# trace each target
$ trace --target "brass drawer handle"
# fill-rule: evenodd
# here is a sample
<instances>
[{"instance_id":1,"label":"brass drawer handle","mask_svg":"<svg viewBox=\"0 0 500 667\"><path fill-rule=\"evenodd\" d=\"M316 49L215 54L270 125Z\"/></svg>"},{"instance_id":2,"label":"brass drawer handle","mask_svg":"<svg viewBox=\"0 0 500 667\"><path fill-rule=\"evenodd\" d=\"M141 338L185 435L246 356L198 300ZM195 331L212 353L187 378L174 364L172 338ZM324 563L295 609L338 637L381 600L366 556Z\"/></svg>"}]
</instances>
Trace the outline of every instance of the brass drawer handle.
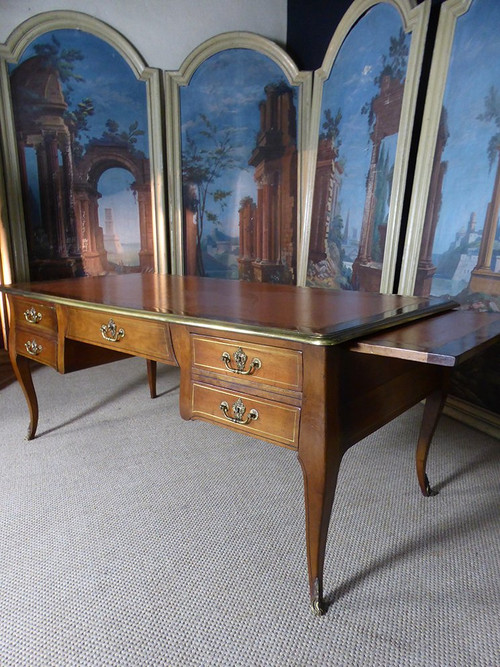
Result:
<instances>
[{"instance_id":1,"label":"brass drawer handle","mask_svg":"<svg viewBox=\"0 0 500 667\"><path fill-rule=\"evenodd\" d=\"M112 342L117 342L125 336L125 332L123 328L118 329L113 319L110 319L107 325L105 324L101 325L100 330L102 337L106 340Z\"/></svg>"},{"instance_id":2,"label":"brass drawer handle","mask_svg":"<svg viewBox=\"0 0 500 667\"><path fill-rule=\"evenodd\" d=\"M261 368L262 364L259 358L254 358L251 363L248 369L244 370L248 358L240 346L233 355L233 358L236 364L236 368L234 368L230 365L231 361L230 353L226 352L223 352L222 357L222 361L224 362L226 369L234 373L245 375L249 375Z\"/></svg>"},{"instance_id":3,"label":"brass drawer handle","mask_svg":"<svg viewBox=\"0 0 500 667\"><path fill-rule=\"evenodd\" d=\"M24 316L26 321L30 323L35 324L39 323L42 319L42 313L38 312L33 306L25 311L24 312Z\"/></svg>"},{"instance_id":4,"label":"brass drawer handle","mask_svg":"<svg viewBox=\"0 0 500 667\"><path fill-rule=\"evenodd\" d=\"M37 344L35 339L31 340L33 341L29 341L25 342L25 347L27 352L32 356L36 356L40 353L41 353L43 349L42 345Z\"/></svg>"},{"instance_id":5,"label":"brass drawer handle","mask_svg":"<svg viewBox=\"0 0 500 667\"><path fill-rule=\"evenodd\" d=\"M246 411L246 407L241 398L238 398L232 407L234 417L229 415L229 404L225 401L221 401L220 408L226 418L230 421L237 424L244 425L248 424L251 420L258 420L259 414L255 408L250 410L246 419L242 419Z\"/></svg>"}]
</instances>

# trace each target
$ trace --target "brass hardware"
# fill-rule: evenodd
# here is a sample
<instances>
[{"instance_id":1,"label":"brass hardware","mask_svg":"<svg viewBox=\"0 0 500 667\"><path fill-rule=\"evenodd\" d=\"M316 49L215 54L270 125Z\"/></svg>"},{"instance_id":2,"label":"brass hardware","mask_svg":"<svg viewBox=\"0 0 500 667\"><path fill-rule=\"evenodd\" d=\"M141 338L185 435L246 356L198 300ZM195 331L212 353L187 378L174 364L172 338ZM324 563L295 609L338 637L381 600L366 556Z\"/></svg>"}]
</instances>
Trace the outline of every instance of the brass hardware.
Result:
<instances>
[{"instance_id":1,"label":"brass hardware","mask_svg":"<svg viewBox=\"0 0 500 667\"><path fill-rule=\"evenodd\" d=\"M35 324L39 323L42 319L42 315L41 313L36 311L36 310L33 306L25 311L24 312L24 316L27 322L34 324Z\"/></svg>"},{"instance_id":2,"label":"brass hardware","mask_svg":"<svg viewBox=\"0 0 500 667\"><path fill-rule=\"evenodd\" d=\"M326 612L326 607L322 595L320 583L318 578L315 578L312 585L311 600L311 608L313 615L318 616L323 616Z\"/></svg>"},{"instance_id":3,"label":"brass hardware","mask_svg":"<svg viewBox=\"0 0 500 667\"><path fill-rule=\"evenodd\" d=\"M259 416L258 412L255 408L250 410L246 419L242 419L246 411L246 407L241 398L238 398L236 402L233 404L232 408L234 416L233 417L228 414L229 410L229 404L225 401L221 401L220 408L228 420L239 425L245 425L253 420L257 420Z\"/></svg>"},{"instance_id":4,"label":"brass hardware","mask_svg":"<svg viewBox=\"0 0 500 667\"><path fill-rule=\"evenodd\" d=\"M424 480L425 494L427 497L431 497L437 495L438 495L439 491L433 489L430 485L430 483L427 474L424 474Z\"/></svg>"},{"instance_id":5,"label":"brass hardware","mask_svg":"<svg viewBox=\"0 0 500 667\"><path fill-rule=\"evenodd\" d=\"M248 369L244 370L248 358L240 346L233 355L233 358L236 364L236 368L230 367L231 358L229 352L223 352L222 356L222 360L228 370L234 373L245 375L249 375L261 368L262 364L259 358L254 358L251 363Z\"/></svg>"},{"instance_id":6,"label":"brass hardware","mask_svg":"<svg viewBox=\"0 0 500 667\"><path fill-rule=\"evenodd\" d=\"M101 325L100 330L103 338L108 341L113 342L117 342L125 336L125 332L123 328L118 329L113 319L110 319L107 325L105 324Z\"/></svg>"},{"instance_id":7,"label":"brass hardware","mask_svg":"<svg viewBox=\"0 0 500 667\"><path fill-rule=\"evenodd\" d=\"M31 340L33 341L29 341L25 342L25 346L26 350L29 354L33 356L37 356L42 350L43 349L41 345L37 344L35 339Z\"/></svg>"}]
</instances>

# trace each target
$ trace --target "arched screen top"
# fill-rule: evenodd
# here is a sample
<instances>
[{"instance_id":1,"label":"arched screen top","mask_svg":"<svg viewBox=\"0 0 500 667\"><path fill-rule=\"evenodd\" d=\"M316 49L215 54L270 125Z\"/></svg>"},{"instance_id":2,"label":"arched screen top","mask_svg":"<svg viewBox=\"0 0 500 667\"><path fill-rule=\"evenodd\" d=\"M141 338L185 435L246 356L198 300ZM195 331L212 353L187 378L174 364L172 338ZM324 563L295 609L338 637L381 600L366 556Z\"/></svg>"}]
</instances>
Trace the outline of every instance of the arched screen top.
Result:
<instances>
[{"instance_id":1,"label":"arched screen top","mask_svg":"<svg viewBox=\"0 0 500 667\"><path fill-rule=\"evenodd\" d=\"M15 128L10 152L19 162L19 192L23 214L23 225L13 223L12 236L27 257L28 278L37 279L156 269L159 264L159 249L156 205L161 202L161 180L154 175L162 168L156 147L161 144L159 97L154 95L155 75L153 70L147 70L137 53L116 33L96 20L73 12L55 12L37 16L24 23L11 35L9 65L1 73L8 78L12 107L7 109L7 100L2 112L7 124L12 117ZM156 89L160 74L156 73Z\"/></svg>"},{"instance_id":2,"label":"arched screen top","mask_svg":"<svg viewBox=\"0 0 500 667\"><path fill-rule=\"evenodd\" d=\"M299 73L287 55L266 39L244 33L228 33L205 43L188 58L179 72L170 74L170 108L178 108L178 131L174 143L178 146L179 176L177 183L179 199L175 246L183 262L178 271L192 274L269 282L296 283L299 236L300 204L301 142L300 111L304 102L303 86L311 77ZM175 118L170 119L175 128Z\"/></svg>"},{"instance_id":3,"label":"arched screen top","mask_svg":"<svg viewBox=\"0 0 500 667\"><path fill-rule=\"evenodd\" d=\"M418 13L414 11L417 4L416 0L355 0L349 7L343 16L333 35L324 57L322 65L316 73L318 78L322 80L328 78L331 68L340 49L345 39L349 34L355 25L364 15L367 12L377 5L381 5L387 9L391 8L398 13L401 27L405 33L412 32L419 22Z\"/></svg>"},{"instance_id":4,"label":"arched screen top","mask_svg":"<svg viewBox=\"0 0 500 667\"><path fill-rule=\"evenodd\" d=\"M128 64L138 79L142 76L147 66L142 57L129 41L118 32L103 22L85 13L64 10L41 13L29 18L17 27L11 34L4 45L0 45L0 56L11 62L17 62L30 44L48 32L67 29L79 30L93 35L103 40L115 49Z\"/></svg>"},{"instance_id":5,"label":"arched screen top","mask_svg":"<svg viewBox=\"0 0 500 667\"><path fill-rule=\"evenodd\" d=\"M193 75L206 60L221 52L234 49L247 49L261 54L267 59L276 63L290 84L297 85L309 77L307 73L300 72L288 54L275 43L259 35L243 31L223 33L205 41L189 54L177 72L170 72L170 74L179 85L187 85Z\"/></svg>"}]
</instances>

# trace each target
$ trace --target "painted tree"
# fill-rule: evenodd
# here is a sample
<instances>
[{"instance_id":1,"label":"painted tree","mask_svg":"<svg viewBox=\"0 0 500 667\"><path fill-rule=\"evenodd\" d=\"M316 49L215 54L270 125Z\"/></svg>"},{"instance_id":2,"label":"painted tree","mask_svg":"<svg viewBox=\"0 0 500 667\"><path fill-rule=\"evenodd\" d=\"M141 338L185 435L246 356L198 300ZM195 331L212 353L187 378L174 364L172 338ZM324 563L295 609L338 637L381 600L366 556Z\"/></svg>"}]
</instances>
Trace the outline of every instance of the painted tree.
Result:
<instances>
[{"instance_id":1,"label":"painted tree","mask_svg":"<svg viewBox=\"0 0 500 667\"><path fill-rule=\"evenodd\" d=\"M322 140L327 139L331 141L336 150L337 155L342 142L340 138L340 125L342 118L342 112L340 108L337 110L337 114L334 117L330 108L324 110L324 120L322 124L323 132L320 133L319 139Z\"/></svg>"},{"instance_id":2,"label":"painted tree","mask_svg":"<svg viewBox=\"0 0 500 667\"><path fill-rule=\"evenodd\" d=\"M497 88L491 86L484 100L485 106L484 112L478 116L478 119L487 122L493 122L497 130L489 140L487 152L489 160L490 170L496 162L497 166L491 202L488 207L482 239L478 257L478 268L492 268L496 263L496 259L500 253L499 228L498 222L500 213L500 161L499 157L500 149L500 98Z\"/></svg>"},{"instance_id":3,"label":"painted tree","mask_svg":"<svg viewBox=\"0 0 500 667\"><path fill-rule=\"evenodd\" d=\"M479 120L487 122L494 122L495 125L498 131L490 138L487 151L490 166L490 170L497 159L500 147L500 97L497 89L493 86L491 86L484 100L484 112L478 115Z\"/></svg>"},{"instance_id":4,"label":"painted tree","mask_svg":"<svg viewBox=\"0 0 500 667\"><path fill-rule=\"evenodd\" d=\"M384 145L382 146L377 167L377 174L375 190L374 230L372 249L372 260L382 262L384 247L383 249L384 238L381 231L387 226L388 213L390 198L393 169L390 164L390 156L388 151L386 151Z\"/></svg>"},{"instance_id":5,"label":"painted tree","mask_svg":"<svg viewBox=\"0 0 500 667\"><path fill-rule=\"evenodd\" d=\"M327 239L330 255L335 263L339 268L339 274L337 277L338 285L345 289L349 287L349 272L346 268L344 262L345 254L343 248L344 224L343 219L337 210L332 210L330 219L328 223L328 232ZM340 126L342 119L342 112L339 107L335 116L334 116L330 108L324 110L324 119L322 125L322 131L319 136L320 142L327 141L333 150L334 160L341 163L344 167L344 161L340 157L340 149L342 142L340 135Z\"/></svg>"},{"instance_id":6,"label":"painted tree","mask_svg":"<svg viewBox=\"0 0 500 667\"><path fill-rule=\"evenodd\" d=\"M83 77L75 71L75 62L84 60L84 56L80 50L76 49L61 48L61 44L55 35L52 35L50 41L34 45L34 52L45 64L57 70L61 81L64 85L64 93L66 100L69 100L71 92L74 92L70 81L84 82Z\"/></svg>"},{"instance_id":7,"label":"painted tree","mask_svg":"<svg viewBox=\"0 0 500 667\"><path fill-rule=\"evenodd\" d=\"M137 120L130 124L127 130L121 130L120 125L116 120L108 119L105 124L106 129L103 132L101 137L97 139L92 139L89 143L96 144L113 144L125 146L133 153L143 153L136 150L137 137L144 136L145 132L139 128L139 124Z\"/></svg>"},{"instance_id":8,"label":"painted tree","mask_svg":"<svg viewBox=\"0 0 500 667\"><path fill-rule=\"evenodd\" d=\"M195 213L197 246L197 269L199 275L205 275L202 247L202 240L206 224L221 225L220 215L227 206L232 191L223 189L220 185L220 179L228 171L238 166L236 155L236 148L232 142L232 130L228 128L219 128L207 118L205 114L200 114L202 128L195 137L187 133L183 147L182 158L182 175L185 192L193 192L191 199L187 204L191 210Z\"/></svg>"},{"instance_id":9,"label":"painted tree","mask_svg":"<svg viewBox=\"0 0 500 667\"><path fill-rule=\"evenodd\" d=\"M387 54L382 54L380 71L374 78L374 83L380 91L384 78L388 76L389 78L402 83L406 75L409 48L406 35L403 29L401 28L398 35L390 37L389 49ZM375 115L373 109L373 103L379 93L378 93L368 102L363 105L360 113L368 115L368 123L371 131L375 122Z\"/></svg>"}]
</instances>

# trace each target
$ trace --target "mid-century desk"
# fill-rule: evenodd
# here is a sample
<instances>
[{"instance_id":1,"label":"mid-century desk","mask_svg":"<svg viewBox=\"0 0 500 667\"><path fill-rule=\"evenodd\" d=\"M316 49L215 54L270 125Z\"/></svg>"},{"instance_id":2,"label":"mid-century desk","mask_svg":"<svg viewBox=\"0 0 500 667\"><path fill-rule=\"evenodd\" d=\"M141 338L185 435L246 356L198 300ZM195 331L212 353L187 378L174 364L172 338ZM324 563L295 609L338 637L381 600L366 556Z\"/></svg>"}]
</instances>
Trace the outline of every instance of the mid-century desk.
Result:
<instances>
[{"instance_id":1,"label":"mid-century desk","mask_svg":"<svg viewBox=\"0 0 500 667\"><path fill-rule=\"evenodd\" d=\"M311 603L314 613L323 614L323 568L328 527L341 458L347 449L418 402L427 397L417 451L417 475L423 494L432 495L425 471L428 448L445 399L448 380L453 366L500 338L500 315L452 311L454 303L444 300L209 279L151 274L132 274L20 284L1 288L7 295L10 317L9 352L13 368L24 392L30 412L28 438L34 438L38 421L38 403L31 375L30 359L65 373L133 355L147 359L151 394L155 392L156 362L180 366L180 415L185 419L202 419L297 451L303 473L306 516L307 559Z\"/></svg>"}]
</instances>

